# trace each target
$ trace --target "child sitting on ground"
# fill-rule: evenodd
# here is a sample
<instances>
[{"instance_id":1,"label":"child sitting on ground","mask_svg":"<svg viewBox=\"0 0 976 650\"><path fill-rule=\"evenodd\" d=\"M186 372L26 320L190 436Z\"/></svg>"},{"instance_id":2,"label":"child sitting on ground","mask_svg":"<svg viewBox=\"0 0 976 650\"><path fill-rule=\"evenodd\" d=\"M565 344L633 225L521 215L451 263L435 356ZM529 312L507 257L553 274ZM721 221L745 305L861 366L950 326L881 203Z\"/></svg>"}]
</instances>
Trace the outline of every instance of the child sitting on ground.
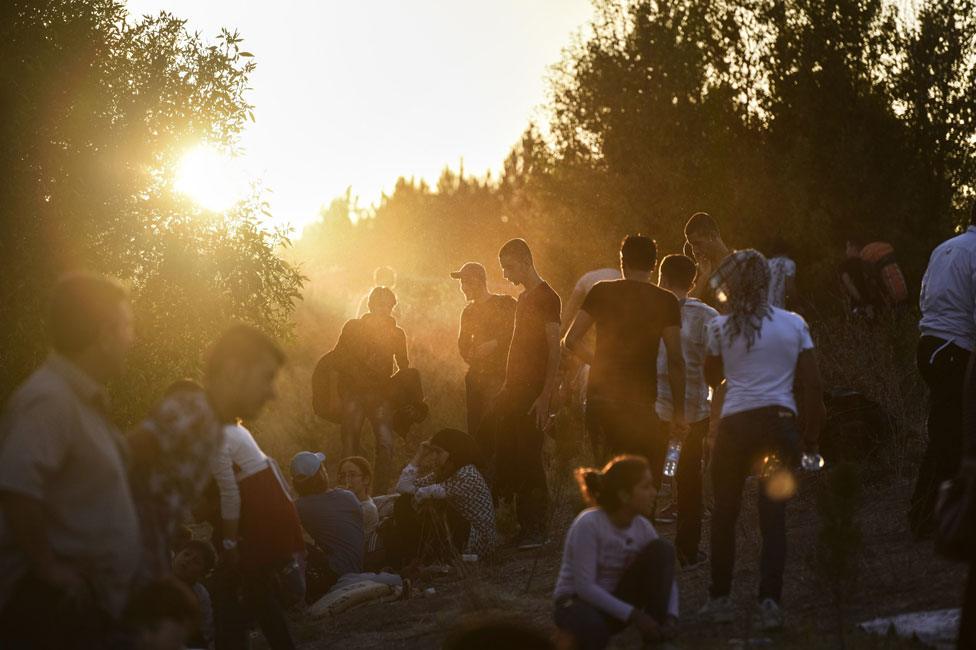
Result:
<instances>
[{"instance_id":1,"label":"child sitting on ground","mask_svg":"<svg viewBox=\"0 0 976 650\"><path fill-rule=\"evenodd\" d=\"M193 648L212 648L214 640L214 622L211 595L202 582L214 568L216 561L216 553L209 543L199 540L190 540L182 544L172 563L173 575L192 591L197 600L201 617L199 628L191 637L188 645Z\"/></svg>"},{"instance_id":2,"label":"child sitting on ground","mask_svg":"<svg viewBox=\"0 0 976 650\"><path fill-rule=\"evenodd\" d=\"M593 650L605 648L611 636L620 632L632 623L637 627L646 644L663 643L675 636L678 611L678 591L674 580L675 552L671 543L659 537L648 518L653 512L655 489L650 469L645 459L637 456L617 456L602 469L580 468L575 473L585 500L594 506L578 514L567 534L562 562L555 590L555 623L580 650Z\"/></svg>"}]
</instances>

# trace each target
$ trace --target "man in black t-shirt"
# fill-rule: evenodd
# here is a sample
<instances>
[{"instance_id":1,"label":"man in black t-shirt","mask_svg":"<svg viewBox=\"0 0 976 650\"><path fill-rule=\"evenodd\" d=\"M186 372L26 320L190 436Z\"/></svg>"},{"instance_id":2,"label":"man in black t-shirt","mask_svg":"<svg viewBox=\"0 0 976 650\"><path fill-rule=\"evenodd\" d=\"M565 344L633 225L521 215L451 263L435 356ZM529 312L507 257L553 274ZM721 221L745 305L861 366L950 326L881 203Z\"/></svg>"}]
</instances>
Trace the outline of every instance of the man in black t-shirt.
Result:
<instances>
[{"instance_id":1,"label":"man in black t-shirt","mask_svg":"<svg viewBox=\"0 0 976 650\"><path fill-rule=\"evenodd\" d=\"M496 498L513 498L520 527L519 549L538 548L546 542L548 491L542 456L545 429L550 425L550 406L555 387L560 356L559 337L561 302L559 297L536 271L530 249L523 239L513 239L506 243L499 252L499 261L507 280L525 287L516 304L514 331L508 356L504 384L490 415L482 426L488 427L481 438L489 443L488 453L493 453L495 471L493 487Z\"/></svg>"},{"instance_id":2,"label":"man in black t-shirt","mask_svg":"<svg viewBox=\"0 0 976 650\"><path fill-rule=\"evenodd\" d=\"M686 431L684 402L685 388L684 365L680 336L680 305L675 295L654 285L651 279L656 263L656 244L649 237L633 234L624 239L620 252L623 280L600 282L592 288L565 338L566 348L592 365L587 400L587 416L591 429L602 436L607 454L634 453L646 456L650 463L655 482L660 485L668 439L654 411L657 394L656 359L662 338L668 355L668 374L673 400L672 434L681 439ZM595 351L586 348L582 338L595 323L597 334Z\"/></svg>"},{"instance_id":3,"label":"man in black t-shirt","mask_svg":"<svg viewBox=\"0 0 976 650\"><path fill-rule=\"evenodd\" d=\"M505 378L505 369L513 331L516 306L516 301L508 295L493 294L488 291L486 270L480 263L468 262L450 276L460 281L461 290L469 302L461 314L458 347L461 356L470 367L465 378L468 433L475 437L479 435L479 426L489 401L500 391Z\"/></svg>"}]
</instances>

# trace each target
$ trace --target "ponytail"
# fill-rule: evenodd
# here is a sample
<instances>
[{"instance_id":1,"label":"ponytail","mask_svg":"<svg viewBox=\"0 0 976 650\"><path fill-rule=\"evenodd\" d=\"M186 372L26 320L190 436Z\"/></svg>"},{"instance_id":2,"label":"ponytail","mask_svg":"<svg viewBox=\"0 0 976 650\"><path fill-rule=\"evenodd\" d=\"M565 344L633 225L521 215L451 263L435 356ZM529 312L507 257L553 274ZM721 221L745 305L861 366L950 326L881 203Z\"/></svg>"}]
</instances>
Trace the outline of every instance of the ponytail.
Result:
<instances>
[{"instance_id":1,"label":"ponytail","mask_svg":"<svg viewBox=\"0 0 976 650\"><path fill-rule=\"evenodd\" d=\"M650 469L646 460L640 456L625 455L615 457L601 469L582 467L576 469L574 474L584 500L592 506L597 506L612 513L621 506L619 492L630 492L641 480L646 472Z\"/></svg>"}]
</instances>

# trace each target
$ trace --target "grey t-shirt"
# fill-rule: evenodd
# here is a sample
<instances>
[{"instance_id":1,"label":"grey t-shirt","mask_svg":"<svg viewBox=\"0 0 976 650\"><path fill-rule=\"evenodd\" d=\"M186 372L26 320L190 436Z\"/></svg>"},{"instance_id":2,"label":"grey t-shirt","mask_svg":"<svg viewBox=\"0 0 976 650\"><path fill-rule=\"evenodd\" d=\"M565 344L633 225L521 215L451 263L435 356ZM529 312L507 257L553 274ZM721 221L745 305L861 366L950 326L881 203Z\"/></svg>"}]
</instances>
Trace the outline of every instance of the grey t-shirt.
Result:
<instances>
[{"instance_id":1,"label":"grey t-shirt","mask_svg":"<svg viewBox=\"0 0 976 650\"><path fill-rule=\"evenodd\" d=\"M349 573L362 573L365 542L362 507L354 494L348 490L338 488L317 494L297 498L296 505L302 525L318 546L329 555L330 568L339 576Z\"/></svg>"},{"instance_id":2,"label":"grey t-shirt","mask_svg":"<svg viewBox=\"0 0 976 650\"><path fill-rule=\"evenodd\" d=\"M0 490L37 499L43 505L48 539L53 552L62 560L71 564L92 581L99 605L112 616L121 615L141 553L139 525L129 486L125 457L125 442L106 416L104 389L64 357L54 354L16 391L5 407L0 428ZM0 517L0 608L10 596L12 588L28 569L26 555L16 546L5 518Z\"/></svg>"}]
</instances>

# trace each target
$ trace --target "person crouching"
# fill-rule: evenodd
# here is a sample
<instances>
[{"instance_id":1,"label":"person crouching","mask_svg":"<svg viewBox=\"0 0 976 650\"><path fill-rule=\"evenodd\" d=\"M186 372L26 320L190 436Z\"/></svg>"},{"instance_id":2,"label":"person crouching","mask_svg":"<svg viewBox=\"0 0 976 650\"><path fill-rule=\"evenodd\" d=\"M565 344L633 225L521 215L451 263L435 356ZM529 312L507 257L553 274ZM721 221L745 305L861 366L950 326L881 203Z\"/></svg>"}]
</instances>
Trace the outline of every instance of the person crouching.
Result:
<instances>
[{"instance_id":1,"label":"person crouching","mask_svg":"<svg viewBox=\"0 0 976 650\"><path fill-rule=\"evenodd\" d=\"M649 519L652 513L656 491L647 461L642 457L628 455L615 457L602 470L583 468L576 469L576 477L585 500L594 506L578 514L567 534L562 562L555 589L555 623L562 632L570 636L578 650L594 650L606 647L611 637L634 623L646 643L653 644L666 642L675 636L678 611L678 592L674 577L676 557L673 545L658 536Z\"/></svg>"}]
</instances>

